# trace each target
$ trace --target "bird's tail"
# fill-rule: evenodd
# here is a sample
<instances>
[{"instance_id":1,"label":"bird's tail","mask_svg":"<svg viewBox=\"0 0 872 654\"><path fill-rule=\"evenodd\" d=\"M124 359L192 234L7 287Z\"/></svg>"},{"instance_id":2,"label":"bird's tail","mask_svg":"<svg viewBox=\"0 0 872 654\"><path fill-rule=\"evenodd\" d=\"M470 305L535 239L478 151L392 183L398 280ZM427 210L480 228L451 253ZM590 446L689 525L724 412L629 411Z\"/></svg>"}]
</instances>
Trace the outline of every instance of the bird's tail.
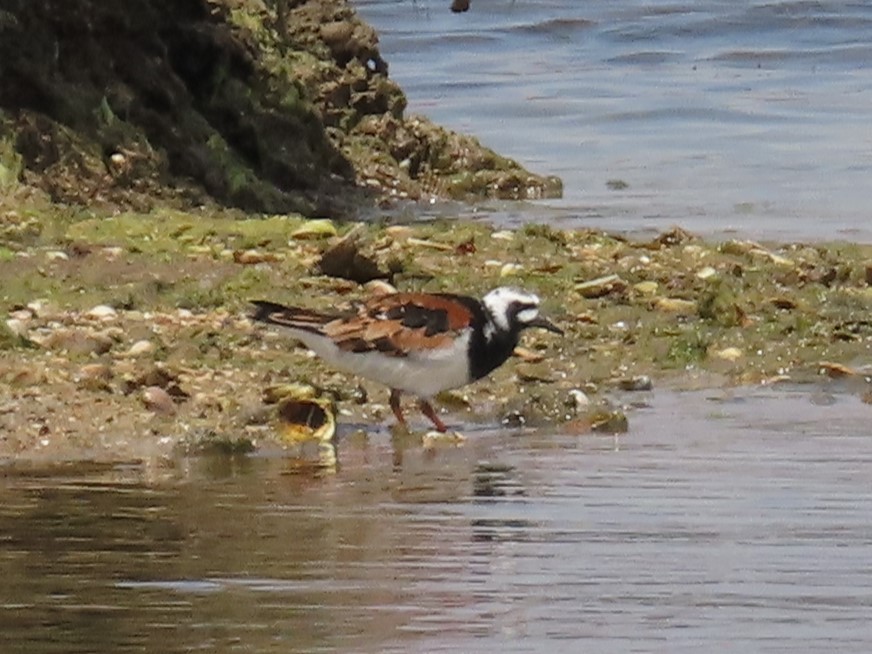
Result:
<instances>
[{"instance_id":1,"label":"bird's tail","mask_svg":"<svg viewBox=\"0 0 872 654\"><path fill-rule=\"evenodd\" d=\"M317 334L323 334L322 329L324 325L335 319L336 316L322 313L299 307L291 307L268 301L251 301L254 311L249 315L253 320L283 327L301 330Z\"/></svg>"}]
</instances>

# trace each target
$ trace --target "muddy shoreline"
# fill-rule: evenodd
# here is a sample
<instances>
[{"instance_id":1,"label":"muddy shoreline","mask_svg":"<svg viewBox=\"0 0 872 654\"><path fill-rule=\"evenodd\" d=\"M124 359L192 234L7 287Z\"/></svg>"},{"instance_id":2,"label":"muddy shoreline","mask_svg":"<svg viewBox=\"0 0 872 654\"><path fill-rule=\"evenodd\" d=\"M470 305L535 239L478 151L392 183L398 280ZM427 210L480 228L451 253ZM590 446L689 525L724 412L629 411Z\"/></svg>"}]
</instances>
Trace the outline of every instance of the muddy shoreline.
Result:
<instances>
[{"instance_id":1,"label":"muddy shoreline","mask_svg":"<svg viewBox=\"0 0 872 654\"><path fill-rule=\"evenodd\" d=\"M37 230L33 215L20 241L0 252L6 311L0 330L0 450L2 458L135 459L214 449L237 451L278 443L274 406L263 401L269 387L294 382L312 383L338 399L340 432L388 428L392 422L385 389L330 370L281 335L252 324L247 315L249 299L264 298L322 308L348 304L392 285L402 290L461 291L479 295L498 285L517 285L540 293L545 309L567 332L561 340L549 334L527 334L517 355L490 378L440 398L448 423L538 427L581 435L597 428L623 430L621 422L603 424L603 415L628 410L631 432L634 404L645 404L650 386L680 388L815 382L839 377L856 394L870 398L863 366L872 343L870 246L847 244L800 244L768 246L746 241L705 242L677 228L644 243L594 230L563 231L536 224L512 231L459 222L401 225L340 225L281 216L212 215L208 221L184 212L81 218L45 211ZM353 265L344 272L324 274L324 255L353 230Z\"/></svg>"}]
</instances>

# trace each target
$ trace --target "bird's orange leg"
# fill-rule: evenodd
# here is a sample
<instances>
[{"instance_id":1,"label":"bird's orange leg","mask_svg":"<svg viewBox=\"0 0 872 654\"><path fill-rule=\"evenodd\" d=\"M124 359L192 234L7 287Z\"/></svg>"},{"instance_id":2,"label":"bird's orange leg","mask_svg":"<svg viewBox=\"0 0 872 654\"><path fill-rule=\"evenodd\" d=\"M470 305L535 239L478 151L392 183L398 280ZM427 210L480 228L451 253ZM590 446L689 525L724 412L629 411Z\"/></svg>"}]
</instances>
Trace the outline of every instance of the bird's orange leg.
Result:
<instances>
[{"instance_id":1,"label":"bird's orange leg","mask_svg":"<svg viewBox=\"0 0 872 654\"><path fill-rule=\"evenodd\" d=\"M397 420L399 425L406 429L408 428L402 412L400 401L401 395L400 391L391 388L389 403L392 410Z\"/></svg>"},{"instance_id":2,"label":"bird's orange leg","mask_svg":"<svg viewBox=\"0 0 872 654\"><path fill-rule=\"evenodd\" d=\"M432 406L428 401L421 399L419 402L419 406L424 415L433 423L438 431L443 433L447 431L447 427L438 416Z\"/></svg>"}]
</instances>

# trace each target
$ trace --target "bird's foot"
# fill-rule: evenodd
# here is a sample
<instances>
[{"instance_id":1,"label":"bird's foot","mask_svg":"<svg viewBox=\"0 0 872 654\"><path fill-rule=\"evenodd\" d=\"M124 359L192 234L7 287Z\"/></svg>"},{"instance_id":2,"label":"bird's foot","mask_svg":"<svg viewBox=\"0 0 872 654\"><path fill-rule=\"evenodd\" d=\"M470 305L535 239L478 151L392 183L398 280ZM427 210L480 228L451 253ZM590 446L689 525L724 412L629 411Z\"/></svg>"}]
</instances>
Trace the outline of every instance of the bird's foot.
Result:
<instances>
[{"instance_id":1,"label":"bird's foot","mask_svg":"<svg viewBox=\"0 0 872 654\"><path fill-rule=\"evenodd\" d=\"M447 427L437 414L435 410L429 401L421 399L419 402L419 406L422 412L433 424L438 432L447 432Z\"/></svg>"}]
</instances>

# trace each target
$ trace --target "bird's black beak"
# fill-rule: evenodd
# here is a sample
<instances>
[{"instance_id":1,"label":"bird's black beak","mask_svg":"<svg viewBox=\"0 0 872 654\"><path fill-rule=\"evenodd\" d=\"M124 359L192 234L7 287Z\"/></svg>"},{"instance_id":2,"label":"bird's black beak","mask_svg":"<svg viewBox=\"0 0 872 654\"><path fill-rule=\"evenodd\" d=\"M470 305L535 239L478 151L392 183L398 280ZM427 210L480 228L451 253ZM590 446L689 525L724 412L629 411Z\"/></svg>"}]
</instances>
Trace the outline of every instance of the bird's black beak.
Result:
<instances>
[{"instance_id":1,"label":"bird's black beak","mask_svg":"<svg viewBox=\"0 0 872 654\"><path fill-rule=\"evenodd\" d=\"M563 330L558 327L549 320L543 316L539 316L531 322L526 323L526 327L536 327L550 331L559 335L564 335Z\"/></svg>"}]
</instances>

